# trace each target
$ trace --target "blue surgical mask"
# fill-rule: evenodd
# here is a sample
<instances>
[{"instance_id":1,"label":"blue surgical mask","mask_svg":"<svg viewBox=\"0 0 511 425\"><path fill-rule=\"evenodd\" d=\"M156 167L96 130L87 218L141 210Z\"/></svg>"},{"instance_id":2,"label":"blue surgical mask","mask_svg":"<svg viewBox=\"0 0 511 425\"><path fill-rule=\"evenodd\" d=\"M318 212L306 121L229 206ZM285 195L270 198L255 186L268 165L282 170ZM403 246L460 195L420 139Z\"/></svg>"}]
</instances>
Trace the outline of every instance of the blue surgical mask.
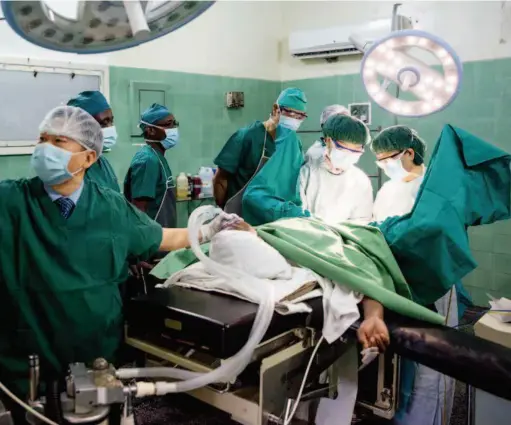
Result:
<instances>
[{"instance_id":1,"label":"blue surgical mask","mask_svg":"<svg viewBox=\"0 0 511 425\"><path fill-rule=\"evenodd\" d=\"M103 151L108 150L109 150L116 144L117 140L117 133L115 125L110 127L102 128L103 136Z\"/></svg>"},{"instance_id":2,"label":"blue surgical mask","mask_svg":"<svg viewBox=\"0 0 511 425\"><path fill-rule=\"evenodd\" d=\"M167 150L173 148L178 143L179 139L179 132L178 128L173 128L169 129L164 129L165 131L166 137L161 143L164 149Z\"/></svg>"},{"instance_id":3,"label":"blue surgical mask","mask_svg":"<svg viewBox=\"0 0 511 425\"><path fill-rule=\"evenodd\" d=\"M84 168L82 168L72 173L68 169L68 165L73 154L73 153L60 148L56 147L49 143L38 143L35 148L31 158L31 165L40 179L46 184L50 186L56 185L64 182L70 179Z\"/></svg>"},{"instance_id":4,"label":"blue surgical mask","mask_svg":"<svg viewBox=\"0 0 511 425\"><path fill-rule=\"evenodd\" d=\"M280 115L279 124L280 125L285 128L289 129L293 131L297 131L302 123L302 120L301 120L294 118L289 117L284 115Z\"/></svg>"}]
</instances>

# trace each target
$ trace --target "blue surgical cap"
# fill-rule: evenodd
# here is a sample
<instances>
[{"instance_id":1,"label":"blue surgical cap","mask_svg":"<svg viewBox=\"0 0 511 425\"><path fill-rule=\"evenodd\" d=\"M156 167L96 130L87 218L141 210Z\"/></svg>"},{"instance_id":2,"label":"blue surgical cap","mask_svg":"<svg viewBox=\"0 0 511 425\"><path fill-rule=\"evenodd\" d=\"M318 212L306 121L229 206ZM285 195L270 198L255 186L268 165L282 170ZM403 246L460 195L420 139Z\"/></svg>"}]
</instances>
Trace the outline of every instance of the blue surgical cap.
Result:
<instances>
[{"instance_id":1,"label":"blue surgical cap","mask_svg":"<svg viewBox=\"0 0 511 425\"><path fill-rule=\"evenodd\" d=\"M307 100L305 95L301 89L295 88L287 88L281 92L278 98L276 103L280 106L288 107L295 110L300 111L306 113L306 108Z\"/></svg>"},{"instance_id":2,"label":"blue surgical cap","mask_svg":"<svg viewBox=\"0 0 511 425\"><path fill-rule=\"evenodd\" d=\"M107 110L112 109L102 93L98 91L84 91L68 101L67 105L76 107L80 108L84 110L93 116L103 112Z\"/></svg>"},{"instance_id":3,"label":"blue surgical cap","mask_svg":"<svg viewBox=\"0 0 511 425\"><path fill-rule=\"evenodd\" d=\"M166 107L159 104L154 103L142 113L141 117L141 121L140 128L144 131L145 126L142 122L150 124L154 124L172 114Z\"/></svg>"}]
</instances>

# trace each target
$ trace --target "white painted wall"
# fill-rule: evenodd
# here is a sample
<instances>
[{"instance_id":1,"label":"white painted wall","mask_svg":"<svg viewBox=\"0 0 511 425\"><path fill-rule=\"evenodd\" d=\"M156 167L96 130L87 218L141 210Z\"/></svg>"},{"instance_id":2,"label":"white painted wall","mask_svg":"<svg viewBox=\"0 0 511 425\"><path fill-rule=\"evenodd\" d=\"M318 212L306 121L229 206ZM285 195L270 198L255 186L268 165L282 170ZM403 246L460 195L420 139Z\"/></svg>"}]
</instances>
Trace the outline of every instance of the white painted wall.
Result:
<instances>
[{"instance_id":1,"label":"white painted wall","mask_svg":"<svg viewBox=\"0 0 511 425\"><path fill-rule=\"evenodd\" d=\"M275 80L279 80L279 45L282 23L280 4L276 2L246 1L222 1L216 3L200 17L171 34L132 49L101 55L77 55L55 52L38 47L27 42L15 34L5 22L0 22L0 57L10 57L65 62L148 68L196 73Z\"/></svg>"},{"instance_id":2,"label":"white painted wall","mask_svg":"<svg viewBox=\"0 0 511 425\"><path fill-rule=\"evenodd\" d=\"M511 57L511 6L508 2L494 1L404 1L399 13L417 20L415 28L431 32L447 41L457 52L463 61L483 60L506 57ZM380 1L320 1L298 2L282 2L283 20L283 36L281 40L280 77L284 81L333 75L358 73L361 57L342 58L338 63L327 64L324 60L307 61L291 58L288 49L288 34L293 31L360 23L373 19L390 18L394 2Z\"/></svg>"},{"instance_id":3,"label":"white painted wall","mask_svg":"<svg viewBox=\"0 0 511 425\"><path fill-rule=\"evenodd\" d=\"M276 80L289 80L358 72L360 58L341 59L338 63L328 64L322 60L304 62L290 57L288 50L288 35L291 31L347 24L361 23L373 19L390 17L393 2L383 1L254 1L219 1L201 16L184 27L167 36L132 49L103 55L76 55L54 52L34 46L17 36L5 22L0 22L0 57L15 57L34 60L79 64L136 67L196 73ZM511 56L511 4L499 1L437 1L404 1L400 12L417 20L417 27L437 34L453 46L464 61L498 58Z\"/></svg>"},{"instance_id":4,"label":"white painted wall","mask_svg":"<svg viewBox=\"0 0 511 425\"><path fill-rule=\"evenodd\" d=\"M280 4L276 2L262 1L219 1L201 16L184 27L165 37L158 39L136 48L114 53L111 58L111 65L140 67L217 75L275 80L279 80L279 41L281 37L282 18Z\"/></svg>"}]
</instances>

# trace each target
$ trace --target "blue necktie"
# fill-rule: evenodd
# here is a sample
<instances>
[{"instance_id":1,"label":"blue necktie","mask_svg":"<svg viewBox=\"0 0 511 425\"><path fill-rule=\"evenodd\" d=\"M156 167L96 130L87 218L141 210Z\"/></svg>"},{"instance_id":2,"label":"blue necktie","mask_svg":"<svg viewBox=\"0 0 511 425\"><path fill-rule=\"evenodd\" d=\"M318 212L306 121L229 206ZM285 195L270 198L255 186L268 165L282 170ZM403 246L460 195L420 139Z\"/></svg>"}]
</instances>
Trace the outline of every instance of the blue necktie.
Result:
<instances>
[{"instance_id":1,"label":"blue necktie","mask_svg":"<svg viewBox=\"0 0 511 425\"><path fill-rule=\"evenodd\" d=\"M70 216L75 206L74 202L70 199L68 198L62 197L53 202L59 207L61 215L66 219Z\"/></svg>"}]
</instances>

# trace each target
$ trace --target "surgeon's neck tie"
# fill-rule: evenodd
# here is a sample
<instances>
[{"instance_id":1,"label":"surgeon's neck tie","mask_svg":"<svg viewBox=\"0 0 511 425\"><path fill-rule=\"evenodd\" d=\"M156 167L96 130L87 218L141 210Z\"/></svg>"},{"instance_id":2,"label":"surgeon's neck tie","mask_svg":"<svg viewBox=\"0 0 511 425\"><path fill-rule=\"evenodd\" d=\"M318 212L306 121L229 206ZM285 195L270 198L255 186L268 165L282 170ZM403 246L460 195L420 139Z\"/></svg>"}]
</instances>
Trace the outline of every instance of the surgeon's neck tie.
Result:
<instances>
[{"instance_id":1,"label":"surgeon's neck tie","mask_svg":"<svg viewBox=\"0 0 511 425\"><path fill-rule=\"evenodd\" d=\"M66 219L70 216L75 206L74 202L69 198L62 197L54 201L57 206L59 207L61 215Z\"/></svg>"}]
</instances>

